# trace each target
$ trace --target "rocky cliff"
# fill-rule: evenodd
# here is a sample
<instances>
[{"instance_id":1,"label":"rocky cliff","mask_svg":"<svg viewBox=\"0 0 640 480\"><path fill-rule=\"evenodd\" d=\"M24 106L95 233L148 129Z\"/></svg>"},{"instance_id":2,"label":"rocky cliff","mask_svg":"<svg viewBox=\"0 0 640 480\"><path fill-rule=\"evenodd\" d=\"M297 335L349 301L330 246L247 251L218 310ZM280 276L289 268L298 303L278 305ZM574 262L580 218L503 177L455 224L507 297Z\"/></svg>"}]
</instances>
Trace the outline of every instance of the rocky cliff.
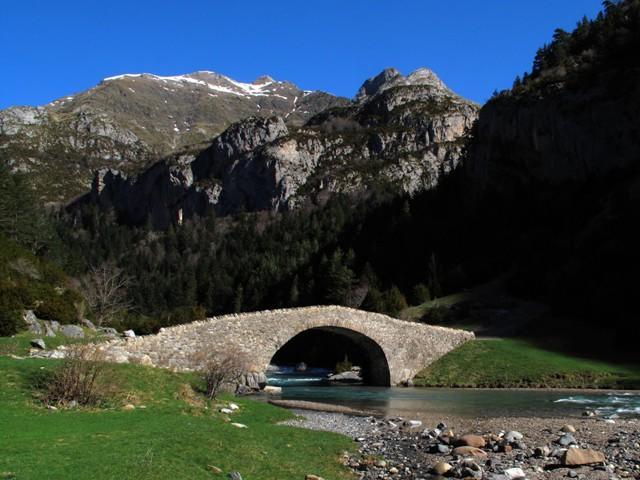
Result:
<instances>
[{"instance_id":1,"label":"rocky cliff","mask_svg":"<svg viewBox=\"0 0 640 480\"><path fill-rule=\"evenodd\" d=\"M329 107L345 105L348 101L322 92L304 91L291 83L261 77L250 83L242 83L212 72L198 72L186 75L164 77L148 74L123 75L105 79L95 87L75 95L62 98L42 107L14 107L0 112L0 160L10 165L13 170L28 173L41 190L43 198L50 201L66 201L89 188L94 171L110 167L133 175L160 158L181 150L200 150L231 124L250 116L267 117L278 114L290 125L300 125L317 113Z\"/></svg>"},{"instance_id":2,"label":"rocky cliff","mask_svg":"<svg viewBox=\"0 0 640 480\"><path fill-rule=\"evenodd\" d=\"M130 177L121 172L102 170L97 173L91 194L83 198L81 202L91 201L105 207L113 207L125 222L140 223L149 215L157 227L164 227L172 219L185 218L212 210L222 215L242 211L285 211L305 204L322 202L328 195L339 192L360 197L377 190L411 194L435 186L441 175L453 169L459 161L466 133L475 120L478 107L453 93L429 70L421 69L405 77L389 68L365 83L351 104L327 109L311 118L302 126L292 125L285 117L251 118L233 125L215 139L212 145L197 154L175 155L158 163L139 175Z\"/></svg>"},{"instance_id":3,"label":"rocky cliff","mask_svg":"<svg viewBox=\"0 0 640 480\"><path fill-rule=\"evenodd\" d=\"M475 134L474 161L468 163L471 174L481 185L490 182L494 186L518 188L523 184L574 182L584 182L629 167L640 158L640 120L637 107L640 101L640 74L632 72L628 78L630 88L618 88L604 78L597 83L577 89L558 88L548 91L522 95L504 94L486 104L481 110Z\"/></svg>"}]
</instances>

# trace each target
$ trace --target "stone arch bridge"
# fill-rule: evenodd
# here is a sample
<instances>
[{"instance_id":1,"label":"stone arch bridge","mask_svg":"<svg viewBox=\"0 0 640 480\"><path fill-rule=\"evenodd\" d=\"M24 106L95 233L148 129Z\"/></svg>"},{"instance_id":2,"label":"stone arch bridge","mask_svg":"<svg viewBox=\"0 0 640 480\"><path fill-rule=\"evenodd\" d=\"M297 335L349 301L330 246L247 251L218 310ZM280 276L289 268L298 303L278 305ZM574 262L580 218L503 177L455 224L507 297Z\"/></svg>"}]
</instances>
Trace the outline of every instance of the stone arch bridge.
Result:
<instances>
[{"instance_id":1,"label":"stone arch bridge","mask_svg":"<svg viewBox=\"0 0 640 480\"><path fill-rule=\"evenodd\" d=\"M371 372L370 383L376 385L396 385L411 379L422 369L446 353L474 337L471 332L398 320L385 315L337 306L320 306L227 315L163 329L156 335L114 340L98 345L109 361L138 363L181 370L196 369L195 359L199 351L214 350L222 351L232 349L244 352L249 360L251 372L264 372L275 355L287 344L304 332L314 332L327 333L350 341L362 351L367 358ZM323 347L329 350L333 347L329 344Z\"/></svg>"}]
</instances>

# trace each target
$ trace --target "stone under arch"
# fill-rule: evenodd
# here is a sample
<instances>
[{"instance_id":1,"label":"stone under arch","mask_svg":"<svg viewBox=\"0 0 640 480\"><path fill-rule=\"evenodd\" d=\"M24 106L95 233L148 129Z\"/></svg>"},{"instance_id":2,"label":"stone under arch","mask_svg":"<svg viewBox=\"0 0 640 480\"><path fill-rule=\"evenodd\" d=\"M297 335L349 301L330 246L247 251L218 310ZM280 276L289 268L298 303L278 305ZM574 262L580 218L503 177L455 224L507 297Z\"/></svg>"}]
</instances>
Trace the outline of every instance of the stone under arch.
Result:
<instances>
[{"instance_id":1,"label":"stone under arch","mask_svg":"<svg viewBox=\"0 0 640 480\"><path fill-rule=\"evenodd\" d=\"M389 381L384 384L398 385L411 379L422 369L443 355L474 337L472 332L399 320L386 315L338 306L317 306L227 315L163 329L158 334L135 338L114 340L97 346L109 361L140 363L179 370L189 370L199 367L193 364L196 352L211 349L222 351L233 349L243 352L249 359L251 372L265 372L273 356L288 342L297 335L307 330L319 328L345 332L362 342L370 342L382 351L388 368Z\"/></svg>"},{"instance_id":2,"label":"stone under arch","mask_svg":"<svg viewBox=\"0 0 640 480\"><path fill-rule=\"evenodd\" d=\"M380 345L366 335L351 329L327 325L327 326L313 327L302 331L292 337L274 353L269 364L291 364L299 362L304 362L311 366L323 366L331 368L346 355L354 363L361 367L364 383L368 385L381 386L389 386L391 381L389 365L384 351Z\"/></svg>"}]
</instances>

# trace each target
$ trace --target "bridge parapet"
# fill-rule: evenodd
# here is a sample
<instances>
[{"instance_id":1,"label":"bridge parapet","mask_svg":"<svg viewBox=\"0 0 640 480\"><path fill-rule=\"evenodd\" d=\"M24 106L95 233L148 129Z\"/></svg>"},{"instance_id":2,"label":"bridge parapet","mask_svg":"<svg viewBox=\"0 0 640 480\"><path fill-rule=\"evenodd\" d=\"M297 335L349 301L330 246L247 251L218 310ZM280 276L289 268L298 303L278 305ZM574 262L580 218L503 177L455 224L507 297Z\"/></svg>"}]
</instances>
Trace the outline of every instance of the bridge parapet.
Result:
<instances>
[{"instance_id":1,"label":"bridge parapet","mask_svg":"<svg viewBox=\"0 0 640 480\"><path fill-rule=\"evenodd\" d=\"M219 316L183 325L162 329L158 334L130 339L110 341L99 346L109 361L139 363L179 370L190 370L198 367L192 363L196 353L208 349L220 351L234 349L245 353L250 360L252 371L263 372L275 354L284 344L303 331L319 328L344 329L364 336L373 341L384 353L389 371L388 377L392 385L399 384L413 378L417 372L456 347L475 337L472 332L399 320L380 314L339 306L315 306L299 308L274 310Z\"/></svg>"}]
</instances>

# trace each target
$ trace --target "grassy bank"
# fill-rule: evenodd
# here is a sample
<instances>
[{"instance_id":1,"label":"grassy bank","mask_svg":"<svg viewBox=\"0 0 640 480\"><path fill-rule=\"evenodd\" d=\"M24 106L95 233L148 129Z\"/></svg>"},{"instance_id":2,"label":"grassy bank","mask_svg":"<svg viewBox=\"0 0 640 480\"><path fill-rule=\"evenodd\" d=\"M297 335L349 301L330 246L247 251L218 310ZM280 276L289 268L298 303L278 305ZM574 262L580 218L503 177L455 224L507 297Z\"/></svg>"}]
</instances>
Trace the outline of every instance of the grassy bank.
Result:
<instances>
[{"instance_id":1,"label":"grassy bank","mask_svg":"<svg viewBox=\"0 0 640 480\"><path fill-rule=\"evenodd\" d=\"M574 388L640 388L640 366L625 366L574 357L560 353L545 350L525 341L510 339L488 339L471 341L446 355L419 373L415 379L415 384L419 386L507 388L527 387Z\"/></svg>"},{"instance_id":2,"label":"grassy bank","mask_svg":"<svg viewBox=\"0 0 640 480\"><path fill-rule=\"evenodd\" d=\"M241 407L238 412L228 416L219 413L215 403L208 405L189 388L196 381L192 376L132 365L113 365L108 367L107 375L115 389L104 409L47 410L32 396L33 380L57 365L54 361L0 357L0 478L33 479L193 479L226 478L227 473L234 470L240 471L244 479L302 479L310 473L333 479L350 478L339 462L341 452L351 447L351 441L345 437L329 433L315 432L277 425L276 422L292 417L289 412L266 404L244 399L234 399ZM127 402L136 405L135 410L125 411L121 407ZM234 427L230 422L238 422L249 426L245 430ZM218 467L223 473L214 473L210 466Z\"/></svg>"}]
</instances>

